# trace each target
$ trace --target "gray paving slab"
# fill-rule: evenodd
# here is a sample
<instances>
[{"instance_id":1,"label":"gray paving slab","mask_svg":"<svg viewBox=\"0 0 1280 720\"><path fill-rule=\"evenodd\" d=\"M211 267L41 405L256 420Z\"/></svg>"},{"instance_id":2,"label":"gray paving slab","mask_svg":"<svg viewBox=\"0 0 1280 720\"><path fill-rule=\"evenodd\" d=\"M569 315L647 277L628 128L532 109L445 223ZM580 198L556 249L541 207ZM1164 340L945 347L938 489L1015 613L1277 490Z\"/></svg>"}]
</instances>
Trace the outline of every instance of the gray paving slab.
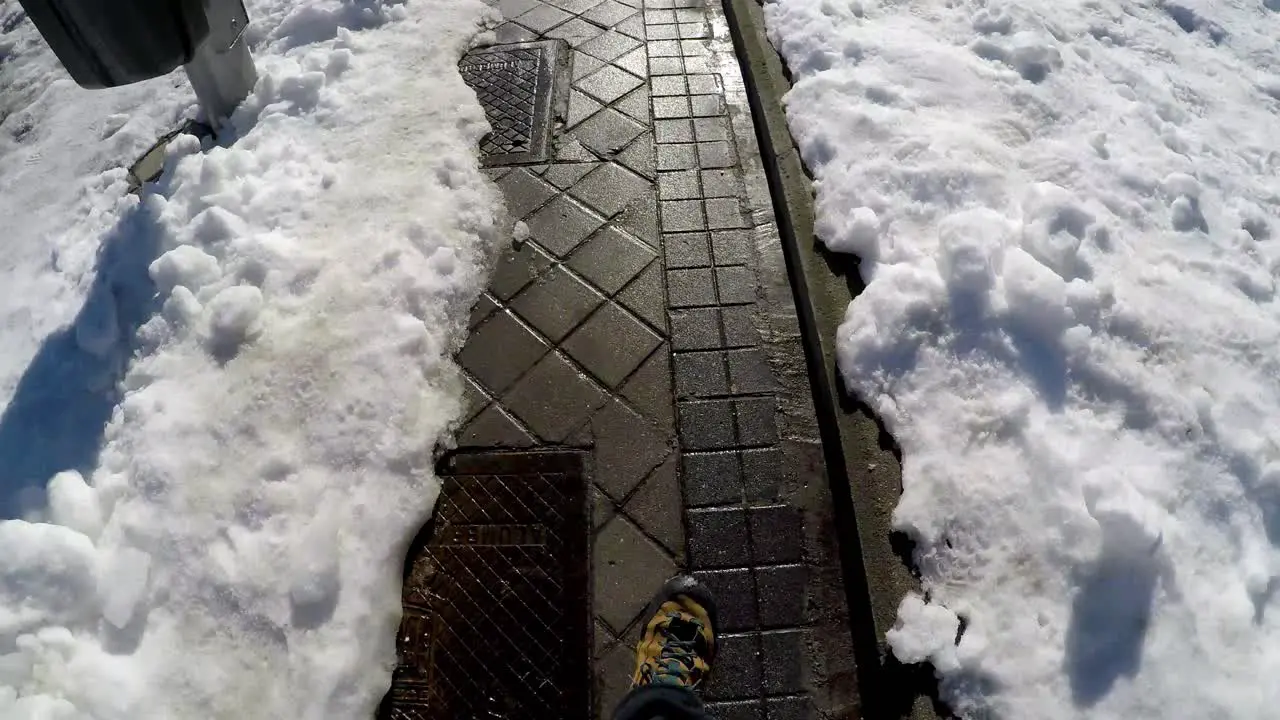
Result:
<instances>
[{"instance_id":1,"label":"gray paving slab","mask_svg":"<svg viewBox=\"0 0 1280 720\"><path fill-rule=\"evenodd\" d=\"M458 358L477 386L467 389L470 419L458 432L459 444L583 445L592 449L595 609L595 706L604 718L628 686L642 609L656 586L679 567L698 573L720 598L723 636L707 697L720 720L791 720L816 711L811 695L820 689L807 667L828 667L842 659L811 655L815 583L832 577L832 556L812 543L814 517L815 446L791 418L812 423L812 408L791 398L810 396L803 375L778 369L797 365L796 324L742 82L719 4L696 0L497 0L511 34L564 39L573 46L561 126L551 164L492 171L512 219L528 226L528 241L504 254L472 318L474 331Z\"/></svg>"}]
</instances>

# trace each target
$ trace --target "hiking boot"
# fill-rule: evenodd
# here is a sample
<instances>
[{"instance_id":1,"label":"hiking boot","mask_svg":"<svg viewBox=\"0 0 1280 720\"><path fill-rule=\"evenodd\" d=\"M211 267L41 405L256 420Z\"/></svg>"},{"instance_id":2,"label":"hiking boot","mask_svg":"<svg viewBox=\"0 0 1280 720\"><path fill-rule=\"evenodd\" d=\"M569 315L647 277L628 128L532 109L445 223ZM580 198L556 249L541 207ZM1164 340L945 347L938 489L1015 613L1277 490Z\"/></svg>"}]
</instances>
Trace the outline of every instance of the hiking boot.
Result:
<instances>
[{"instance_id":1,"label":"hiking boot","mask_svg":"<svg viewBox=\"0 0 1280 720\"><path fill-rule=\"evenodd\" d=\"M666 582L650 604L651 618L637 647L637 665L631 686L666 685L697 689L708 675L715 650L715 605L709 591L690 576L678 576Z\"/></svg>"}]
</instances>

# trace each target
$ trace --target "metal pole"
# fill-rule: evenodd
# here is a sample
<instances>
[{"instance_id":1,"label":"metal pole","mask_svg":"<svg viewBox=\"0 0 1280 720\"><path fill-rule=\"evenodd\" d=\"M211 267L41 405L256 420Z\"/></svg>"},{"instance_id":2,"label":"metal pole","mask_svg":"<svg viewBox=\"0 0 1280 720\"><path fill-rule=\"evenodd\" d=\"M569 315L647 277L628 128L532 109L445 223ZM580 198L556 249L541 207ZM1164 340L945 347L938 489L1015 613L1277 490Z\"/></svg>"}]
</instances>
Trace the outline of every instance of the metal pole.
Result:
<instances>
[{"instance_id":1,"label":"metal pole","mask_svg":"<svg viewBox=\"0 0 1280 720\"><path fill-rule=\"evenodd\" d=\"M248 16L241 0L208 0L206 8L210 27L210 34L196 49L190 62L184 66L199 103L205 110L209 123L215 132L220 130L240 102L252 91L257 79L256 69L244 38L244 32L248 25Z\"/></svg>"}]
</instances>

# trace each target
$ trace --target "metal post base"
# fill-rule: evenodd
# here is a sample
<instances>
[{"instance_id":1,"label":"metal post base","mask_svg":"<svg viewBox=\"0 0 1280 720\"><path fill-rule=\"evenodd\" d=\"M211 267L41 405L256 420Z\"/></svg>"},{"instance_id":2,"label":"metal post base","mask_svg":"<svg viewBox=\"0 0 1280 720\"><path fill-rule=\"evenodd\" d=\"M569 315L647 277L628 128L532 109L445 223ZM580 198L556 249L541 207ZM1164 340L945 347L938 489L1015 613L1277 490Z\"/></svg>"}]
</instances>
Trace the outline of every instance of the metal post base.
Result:
<instances>
[{"instance_id":1,"label":"metal post base","mask_svg":"<svg viewBox=\"0 0 1280 720\"><path fill-rule=\"evenodd\" d=\"M248 16L242 3L237 0L213 0L207 6L211 34L197 48L191 61L184 67L200 104L204 108L209 123L215 131L220 131L239 103L252 91L257 79L256 69L243 36L248 24Z\"/></svg>"}]
</instances>

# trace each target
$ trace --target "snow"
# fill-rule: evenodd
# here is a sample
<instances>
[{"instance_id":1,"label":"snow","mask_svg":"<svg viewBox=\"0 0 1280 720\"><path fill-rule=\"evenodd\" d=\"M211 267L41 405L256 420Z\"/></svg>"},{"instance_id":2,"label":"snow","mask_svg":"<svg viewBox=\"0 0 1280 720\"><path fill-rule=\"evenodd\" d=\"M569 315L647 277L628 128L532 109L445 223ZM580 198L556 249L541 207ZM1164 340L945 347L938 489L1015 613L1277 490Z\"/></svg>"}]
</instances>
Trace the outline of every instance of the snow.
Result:
<instances>
[{"instance_id":1,"label":"snow","mask_svg":"<svg viewBox=\"0 0 1280 720\"><path fill-rule=\"evenodd\" d=\"M932 661L946 699L963 717L1066 718L1271 717L1280 698L1280 610L1280 425L1280 336L1277 154L1280 3L1253 0L919 1L774 0L764 6L770 37L795 76L786 104L790 128L815 181L818 234L831 251L857 253L867 288L849 307L836 339L842 378L883 419L903 450L904 490L893 521L914 539L923 592L904 599L888 643L903 662Z\"/></svg>"},{"instance_id":2,"label":"snow","mask_svg":"<svg viewBox=\"0 0 1280 720\"><path fill-rule=\"evenodd\" d=\"M265 0L250 3L249 37L261 78L217 144L181 135L170 144L162 180L131 196L123 167L197 108L181 73L123 88L84 92L66 77L13 0L0 0L0 216L5 219L0 278L0 519L0 581L0 718L369 718L387 688L394 663L403 552L431 511L440 484L432 471L433 451L461 413L461 381L452 359L500 238L501 200L478 168L475 147L489 126L455 64L494 12L480 2Z\"/></svg>"}]
</instances>

